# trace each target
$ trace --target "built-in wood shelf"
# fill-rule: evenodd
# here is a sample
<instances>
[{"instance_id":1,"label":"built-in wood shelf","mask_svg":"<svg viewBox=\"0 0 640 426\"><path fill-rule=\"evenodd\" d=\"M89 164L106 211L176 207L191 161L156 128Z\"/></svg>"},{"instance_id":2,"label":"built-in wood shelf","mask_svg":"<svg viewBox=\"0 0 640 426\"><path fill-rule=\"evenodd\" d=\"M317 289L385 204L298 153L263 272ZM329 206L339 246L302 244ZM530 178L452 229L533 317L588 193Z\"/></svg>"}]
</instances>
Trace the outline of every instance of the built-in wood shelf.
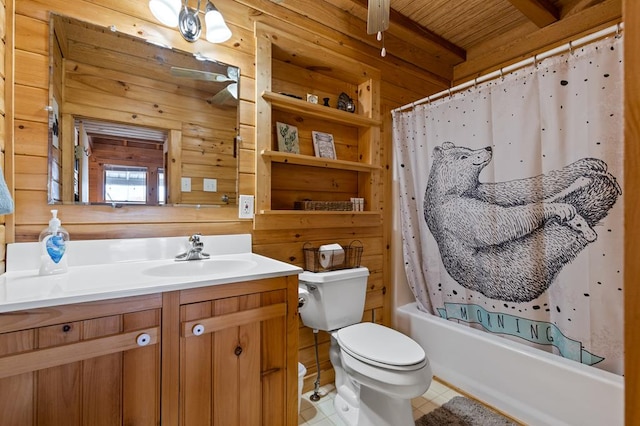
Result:
<instances>
[{"instance_id":1,"label":"built-in wood shelf","mask_svg":"<svg viewBox=\"0 0 640 426\"><path fill-rule=\"evenodd\" d=\"M381 126L381 121L377 119L373 119L356 113L351 113L334 108L312 103L292 97L268 91L262 93L262 98L271 103L272 107L278 109L301 114L308 116L325 120L344 125L365 128L376 126Z\"/></svg>"},{"instance_id":2,"label":"built-in wood shelf","mask_svg":"<svg viewBox=\"0 0 640 426\"><path fill-rule=\"evenodd\" d=\"M262 210L257 213L254 218L254 229L265 230L298 229L321 228L340 228L363 227L373 227L382 225L382 217L379 211L313 211L291 210Z\"/></svg>"},{"instance_id":3,"label":"built-in wood shelf","mask_svg":"<svg viewBox=\"0 0 640 426\"><path fill-rule=\"evenodd\" d=\"M263 150L261 153L262 157L268 159L272 162L327 168L345 170L350 170L360 172L369 172L382 169L380 168L382 167L363 163L341 160L336 160L305 155L267 150Z\"/></svg>"}]
</instances>

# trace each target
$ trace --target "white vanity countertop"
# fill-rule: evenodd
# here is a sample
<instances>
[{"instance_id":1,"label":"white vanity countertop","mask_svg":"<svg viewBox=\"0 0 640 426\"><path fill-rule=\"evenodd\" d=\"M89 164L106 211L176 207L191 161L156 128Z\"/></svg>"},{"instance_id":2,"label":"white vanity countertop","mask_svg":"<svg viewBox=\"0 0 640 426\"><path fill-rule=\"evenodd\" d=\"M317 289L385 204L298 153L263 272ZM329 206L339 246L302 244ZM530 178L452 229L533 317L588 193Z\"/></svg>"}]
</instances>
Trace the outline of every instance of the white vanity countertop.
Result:
<instances>
[{"instance_id":1,"label":"white vanity countertop","mask_svg":"<svg viewBox=\"0 0 640 426\"><path fill-rule=\"evenodd\" d=\"M174 260L175 255L184 252L188 246L188 238L182 237L112 240L70 241L67 248L68 273L44 276L38 274L40 254L40 245L36 243L23 243L9 244L7 251L7 273L0 275L0 313L44 307L133 296L267 278L296 275L303 271L299 267L252 253L250 234L224 236L202 236L204 251L211 255L211 259L178 262ZM176 268L194 270L194 273L175 272Z\"/></svg>"}]
</instances>

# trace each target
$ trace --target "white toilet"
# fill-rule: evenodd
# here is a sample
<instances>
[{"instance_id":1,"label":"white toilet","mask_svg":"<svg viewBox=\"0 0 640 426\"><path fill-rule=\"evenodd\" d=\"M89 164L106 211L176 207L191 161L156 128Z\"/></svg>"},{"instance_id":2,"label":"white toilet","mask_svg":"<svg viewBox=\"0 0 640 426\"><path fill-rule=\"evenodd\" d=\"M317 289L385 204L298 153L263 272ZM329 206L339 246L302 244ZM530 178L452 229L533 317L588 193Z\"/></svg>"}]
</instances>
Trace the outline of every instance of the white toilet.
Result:
<instances>
[{"instance_id":1,"label":"white toilet","mask_svg":"<svg viewBox=\"0 0 640 426\"><path fill-rule=\"evenodd\" d=\"M304 303L299 310L303 323L312 329L328 331L331 335L330 359L334 368L337 393L335 400L335 409L344 422L351 426L411 426L415 424L412 413L411 399L421 395L428 389L432 378L432 372L424 351L417 342L402 333L381 325L367 322L361 323L364 307L367 279L369 272L367 268L354 268L320 273L304 272L299 275L299 296Z\"/></svg>"}]
</instances>

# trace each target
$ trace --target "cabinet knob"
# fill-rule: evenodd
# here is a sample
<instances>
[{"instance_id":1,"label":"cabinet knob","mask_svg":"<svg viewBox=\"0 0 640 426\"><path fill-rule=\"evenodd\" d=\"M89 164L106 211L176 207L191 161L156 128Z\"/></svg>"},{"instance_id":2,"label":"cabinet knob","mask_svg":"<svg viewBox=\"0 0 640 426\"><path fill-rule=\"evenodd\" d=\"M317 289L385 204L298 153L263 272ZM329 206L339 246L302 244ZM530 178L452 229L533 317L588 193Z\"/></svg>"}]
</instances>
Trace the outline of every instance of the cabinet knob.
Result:
<instances>
[{"instance_id":1,"label":"cabinet knob","mask_svg":"<svg viewBox=\"0 0 640 426\"><path fill-rule=\"evenodd\" d=\"M151 341L151 339L150 335L146 333L141 333L143 334L138 335L137 340L136 339L138 346L144 346L148 345Z\"/></svg>"},{"instance_id":2,"label":"cabinet knob","mask_svg":"<svg viewBox=\"0 0 640 426\"><path fill-rule=\"evenodd\" d=\"M203 334L205 330L205 329L204 325L200 324L195 324L192 329L192 333L196 336L199 336Z\"/></svg>"},{"instance_id":3,"label":"cabinet knob","mask_svg":"<svg viewBox=\"0 0 640 426\"><path fill-rule=\"evenodd\" d=\"M238 346L236 347L234 352L236 356L240 356L243 351L242 347L240 346Z\"/></svg>"},{"instance_id":4,"label":"cabinet knob","mask_svg":"<svg viewBox=\"0 0 640 426\"><path fill-rule=\"evenodd\" d=\"M70 331L71 330L71 326L69 324L65 324L64 326L63 324L62 331L66 333Z\"/></svg>"}]
</instances>

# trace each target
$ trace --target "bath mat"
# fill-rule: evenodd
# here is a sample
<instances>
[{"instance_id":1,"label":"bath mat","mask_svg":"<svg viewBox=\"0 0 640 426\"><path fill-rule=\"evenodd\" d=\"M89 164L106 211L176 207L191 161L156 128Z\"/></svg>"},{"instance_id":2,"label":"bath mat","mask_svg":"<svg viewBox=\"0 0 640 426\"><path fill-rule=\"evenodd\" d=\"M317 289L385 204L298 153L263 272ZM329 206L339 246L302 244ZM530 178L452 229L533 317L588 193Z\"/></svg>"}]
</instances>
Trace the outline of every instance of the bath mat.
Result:
<instances>
[{"instance_id":1,"label":"bath mat","mask_svg":"<svg viewBox=\"0 0 640 426\"><path fill-rule=\"evenodd\" d=\"M505 417L485 407L481 404L465 397L457 396L438 408L416 420L415 425L418 426L517 426L517 424Z\"/></svg>"}]
</instances>

